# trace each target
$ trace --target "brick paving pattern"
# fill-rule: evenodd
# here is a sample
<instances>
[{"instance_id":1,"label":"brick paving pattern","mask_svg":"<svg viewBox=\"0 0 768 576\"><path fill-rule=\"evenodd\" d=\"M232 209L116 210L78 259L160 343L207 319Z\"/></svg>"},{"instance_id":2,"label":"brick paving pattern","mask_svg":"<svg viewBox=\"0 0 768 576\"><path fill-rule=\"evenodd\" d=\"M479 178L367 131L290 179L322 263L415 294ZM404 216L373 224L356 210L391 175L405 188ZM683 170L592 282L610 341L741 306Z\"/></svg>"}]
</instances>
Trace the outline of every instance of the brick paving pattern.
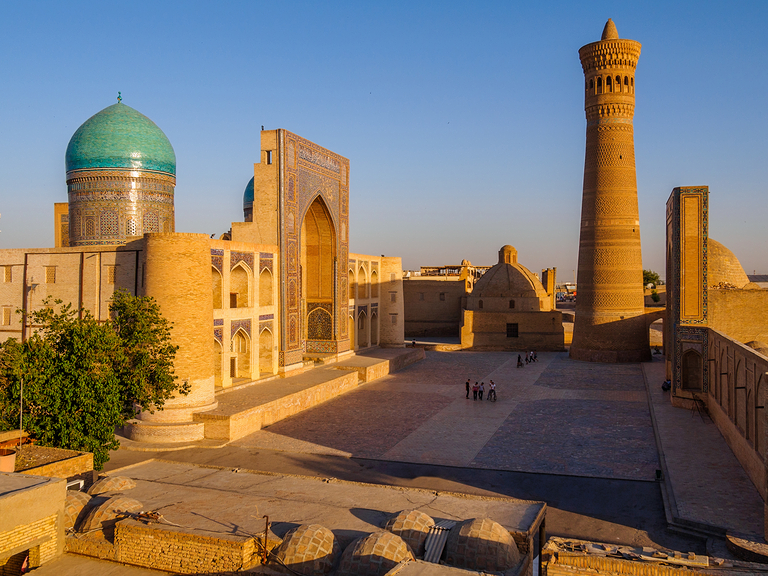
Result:
<instances>
[{"instance_id":1,"label":"brick paving pattern","mask_svg":"<svg viewBox=\"0 0 768 576\"><path fill-rule=\"evenodd\" d=\"M517 353L487 352L427 352L427 359L233 443L238 446L341 455L408 462L573 475L653 480L658 460L640 365L602 365L571 361L565 353L541 352L538 362L516 368ZM474 382L496 381L498 402L466 400L465 383L467 378Z\"/></svg>"},{"instance_id":2,"label":"brick paving pattern","mask_svg":"<svg viewBox=\"0 0 768 576\"><path fill-rule=\"evenodd\" d=\"M600 477L652 479L658 466L658 457L646 402L597 401L593 400L573 400L567 401L549 399L520 403L474 459L472 465L477 467L559 474L587 475Z\"/></svg>"}]
</instances>

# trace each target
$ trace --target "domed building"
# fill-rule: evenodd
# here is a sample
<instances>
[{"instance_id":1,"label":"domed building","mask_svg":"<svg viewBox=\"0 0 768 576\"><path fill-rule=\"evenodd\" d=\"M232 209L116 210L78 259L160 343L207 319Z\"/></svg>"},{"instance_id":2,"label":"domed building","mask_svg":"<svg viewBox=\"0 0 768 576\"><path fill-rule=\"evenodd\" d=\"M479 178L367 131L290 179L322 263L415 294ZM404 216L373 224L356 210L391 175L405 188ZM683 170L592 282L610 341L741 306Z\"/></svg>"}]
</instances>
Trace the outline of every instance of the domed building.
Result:
<instances>
[{"instance_id":1,"label":"domed building","mask_svg":"<svg viewBox=\"0 0 768 576\"><path fill-rule=\"evenodd\" d=\"M499 261L478 280L467 300L466 308L463 312L461 331L462 348L486 349L533 350L564 350L564 332L562 324L562 313L553 309L551 296L537 276L517 262L517 249L506 244L499 251Z\"/></svg>"},{"instance_id":2,"label":"domed building","mask_svg":"<svg viewBox=\"0 0 768 576\"><path fill-rule=\"evenodd\" d=\"M67 237L56 242L62 245L76 246L125 244L127 238L140 236L147 232L174 232L174 189L176 181L176 157L170 141L154 122L134 109L118 101L85 121L72 136L66 151L66 177L69 201Z\"/></svg>"},{"instance_id":3,"label":"domed building","mask_svg":"<svg viewBox=\"0 0 768 576\"><path fill-rule=\"evenodd\" d=\"M248 183L245 189L243 198L243 202L244 222L253 222L253 213L254 191L254 178L252 177Z\"/></svg>"}]
</instances>

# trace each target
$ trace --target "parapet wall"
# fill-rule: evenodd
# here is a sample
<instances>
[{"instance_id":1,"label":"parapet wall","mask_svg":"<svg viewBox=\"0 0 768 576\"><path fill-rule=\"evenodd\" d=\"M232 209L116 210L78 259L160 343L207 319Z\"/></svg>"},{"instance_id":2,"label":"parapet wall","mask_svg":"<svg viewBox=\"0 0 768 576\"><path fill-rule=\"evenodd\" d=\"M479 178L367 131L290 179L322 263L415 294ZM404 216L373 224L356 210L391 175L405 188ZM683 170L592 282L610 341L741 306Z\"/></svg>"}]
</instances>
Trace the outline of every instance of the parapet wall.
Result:
<instances>
[{"instance_id":1,"label":"parapet wall","mask_svg":"<svg viewBox=\"0 0 768 576\"><path fill-rule=\"evenodd\" d=\"M768 497L766 490L766 448L767 444L764 407L768 385L768 357L763 355L717 330L708 329L708 361L711 367L706 398L708 412L733 452L765 501Z\"/></svg>"}]
</instances>

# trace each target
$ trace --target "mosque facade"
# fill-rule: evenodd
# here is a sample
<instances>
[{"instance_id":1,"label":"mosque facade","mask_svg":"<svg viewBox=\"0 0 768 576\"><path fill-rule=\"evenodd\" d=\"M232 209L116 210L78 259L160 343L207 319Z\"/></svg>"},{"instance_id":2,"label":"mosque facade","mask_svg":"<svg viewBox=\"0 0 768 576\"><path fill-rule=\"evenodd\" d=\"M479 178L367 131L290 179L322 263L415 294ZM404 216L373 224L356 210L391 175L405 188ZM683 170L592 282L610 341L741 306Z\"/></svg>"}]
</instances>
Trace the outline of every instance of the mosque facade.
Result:
<instances>
[{"instance_id":1,"label":"mosque facade","mask_svg":"<svg viewBox=\"0 0 768 576\"><path fill-rule=\"evenodd\" d=\"M260 378L302 373L318 358L331 361L373 346L403 347L402 268L400 258L354 254L349 251L349 160L286 130L261 131L261 157L245 190L243 222L232 222L231 232L218 239L175 231L174 209L176 157L168 138L151 120L120 101L89 118L74 134L66 151L66 178L69 202L55 204L55 248L0 250L0 306L2 313L0 340L27 338L34 329L17 311L37 310L49 296L89 311L99 320L107 320L110 297L118 289L156 298L165 317L173 322L173 338L179 349L174 367L178 379L190 383L191 394L168 401L163 411L143 414L129 433L133 439L167 443L204 438L204 426L192 416L217 406L216 392Z\"/></svg>"}]
</instances>

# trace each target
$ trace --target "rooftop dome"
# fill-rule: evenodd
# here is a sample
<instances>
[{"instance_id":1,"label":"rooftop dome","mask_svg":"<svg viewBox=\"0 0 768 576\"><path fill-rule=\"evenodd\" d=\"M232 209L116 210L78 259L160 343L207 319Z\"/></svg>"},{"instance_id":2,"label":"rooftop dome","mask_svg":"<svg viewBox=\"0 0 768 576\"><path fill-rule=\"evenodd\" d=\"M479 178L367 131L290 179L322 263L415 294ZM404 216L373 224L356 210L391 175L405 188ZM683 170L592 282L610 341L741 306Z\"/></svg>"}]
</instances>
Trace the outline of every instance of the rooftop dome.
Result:
<instances>
[{"instance_id":1,"label":"rooftop dome","mask_svg":"<svg viewBox=\"0 0 768 576\"><path fill-rule=\"evenodd\" d=\"M249 208L252 203L253 203L254 199L254 177L252 177L248 183L245 189L243 199L243 205L244 209Z\"/></svg>"},{"instance_id":2,"label":"rooftop dome","mask_svg":"<svg viewBox=\"0 0 768 576\"><path fill-rule=\"evenodd\" d=\"M176 173L176 157L170 142L166 136L154 122L131 107L119 102L102 110L90 118L79 127L69 142L66 153L66 172L83 169L110 168L159 171L173 175Z\"/></svg>"},{"instance_id":3,"label":"rooftop dome","mask_svg":"<svg viewBox=\"0 0 768 576\"><path fill-rule=\"evenodd\" d=\"M707 256L708 264L708 275L707 282L710 287L728 287L743 288L750 282L737 257L730 250L720 243L710 238L708 240L708 252Z\"/></svg>"},{"instance_id":4,"label":"rooftop dome","mask_svg":"<svg viewBox=\"0 0 768 576\"><path fill-rule=\"evenodd\" d=\"M472 296L493 297L546 297L546 291L538 278L526 268L517 262L517 252L512 246L506 245L499 250L499 263L488 270L477 282L473 290Z\"/></svg>"}]
</instances>

